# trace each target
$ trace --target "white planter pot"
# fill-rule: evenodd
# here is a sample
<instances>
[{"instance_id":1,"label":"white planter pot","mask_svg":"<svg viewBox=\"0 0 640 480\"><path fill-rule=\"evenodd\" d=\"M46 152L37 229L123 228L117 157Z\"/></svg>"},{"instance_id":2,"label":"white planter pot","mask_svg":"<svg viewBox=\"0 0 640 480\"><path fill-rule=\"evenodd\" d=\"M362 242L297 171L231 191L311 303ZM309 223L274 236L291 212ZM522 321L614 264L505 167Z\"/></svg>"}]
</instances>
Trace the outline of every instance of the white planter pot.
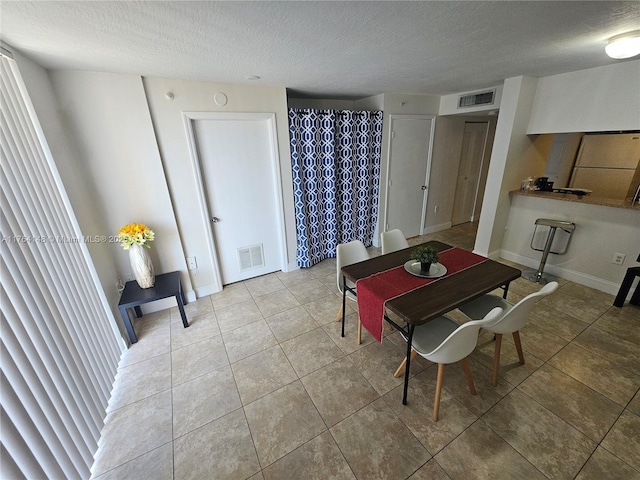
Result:
<instances>
[{"instance_id":1,"label":"white planter pot","mask_svg":"<svg viewBox=\"0 0 640 480\"><path fill-rule=\"evenodd\" d=\"M141 288L149 288L154 286L155 282L154 268L148 252L146 248L137 244L132 244L129 250L129 255L133 276Z\"/></svg>"}]
</instances>

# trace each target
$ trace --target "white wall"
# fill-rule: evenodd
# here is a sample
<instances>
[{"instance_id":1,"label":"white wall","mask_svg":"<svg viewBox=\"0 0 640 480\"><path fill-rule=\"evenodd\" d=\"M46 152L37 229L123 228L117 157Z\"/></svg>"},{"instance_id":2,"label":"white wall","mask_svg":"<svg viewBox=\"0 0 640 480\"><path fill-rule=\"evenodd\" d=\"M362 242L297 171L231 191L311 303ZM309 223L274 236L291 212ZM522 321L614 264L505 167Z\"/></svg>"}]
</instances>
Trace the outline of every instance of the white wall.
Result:
<instances>
[{"instance_id":1,"label":"white wall","mask_svg":"<svg viewBox=\"0 0 640 480\"><path fill-rule=\"evenodd\" d=\"M104 206L95 195L96 183L90 174L87 163L78 151L74 135L66 129L66 122L59 109L48 73L45 69L30 60L19 52L14 50L14 55L36 113L80 228L84 235L93 237L112 233L106 223ZM118 279L118 273L115 263L115 253L111 244L105 243L86 243L87 247L106 298L123 338L128 338L117 307L120 295L115 286Z\"/></svg>"},{"instance_id":2,"label":"white wall","mask_svg":"<svg viewBox=\"0 0 640 480\"><path fill-rule=\"evenodd\" d=\"M296 237L286 93L285 88L263 87L249 87L236 85L158 78L144 78L144 85L166 176L179 227L184 256L197 258L198 274L190 276L193 286L198 296L209 294L217 291L218 287L214 276L213 261L209 252L209 239L206 221L201 214L201 205L198 193L198 181L193 170L182 113L186 111L215 112L262 112L275 113L281 173L288 269L295 269ZM226 105L217 105L214 100L215 93L224 93L228 100ZM166 98L166 92L174 93L173 101ZM251 195L251 192L238 192L238 195Z\"/></svg>"},{"instance_id":3,"label":"white wall","mask_svg":"<svg viewBox=\"0 0 640 480\"><path fill-rule=\"evenodd\" d=\"M634 130L640 129L640 60L633 60L606 66L540 78L538 84L527 133L553 133Z\"/></svg>"},{"instance_id":4,"label":"white wall","mask_svg":"<svg viewBox=\"0 0 640 480\"><path fill-rule=\"evenodd\" d=\"M526 129L531 112L531 108L536 88L536 79L522 76L505 80L499 115L489 169L474 251L480 254L494 258L499 256L510 207L509 191L518 189L522 179L537 171L543 173L548 151L540 153L532 139L526 135Z\"/></svg>"},{"instance_id":5,"label":"white wall","mask_svg":"<svg viewBox=\"0 0 640 480\"><path fill-rule=\"evenodd\" d=\"M289 97L287 101L289 108L318 109L343 110L358 110L353 100L329 99L317 99L301 98Z\"/></svg>"},{"instance_id":6,"label":"white wall","mask_svg":"<svg viewBox=\"0 0 640 480\"><path fill-rule=\"evenodd\" d=\"M192 293L172 205L152 126L141 78L133 75L70 71L56 71L49 73L65 124L78 146L78 154L83 167L76 170L68 169L67 178L70 184L89 185L92 202L85 203L78 199L74 206L84 216L99 217L104 227L100 234L116 235L119 228L131 222L145 223L157 233L150 252L156 273L181 271L184 290ZM117 243L108 244L117 273L124 278L131 274L128 253Z\"/></svg>"},{"instance_id":7,"label":"white wall","mask_svg":"<svg viewBox=\"0 0 640 480\"><path fill-rule=\"evenodd\" d=\"M497 116L481 116L449 115L437 117L434 144L428 203L425 222L426 233L436 232L450 227L456 191L456 187L465 123L467 121L489 121L489 132L481 171L480 184L480 192L484 191L497 120ZM482 193L477 201L482 202ZM438 212L433 211L437 205Z\"/></svg>"},{"instance_id":8,"label":"white wall","mask_svg":"<svg viewBox=\"0 0 640 480\"><path fill-rule=\"evenodd\" d=\"M575 222L576 227L566 254L562 255L549 255L545 271L575 282L612 294L616 294L628 267L638 265L635 261L640 249L640 211L635 210L517 195L511 197L511 207L502 249L503 258L537 269L542 253L531 249L530 244L536 219L541 217ZM611 263L614 252L627 254L624 265L620 266Z\"/></svg>"},{"instance_id":9,"label":"white wall","mask_svg":"<svg viewBox=\"0 0 640 480\"><path fill-rule=\"evenodd\" d=\"M430 179L429 186L427 208L425 223L427 233L432 233L451 227L451 221L455 194L457 171L458 173L464 126L464 122L452 116L438 116L436 120ZM438 213L434 211L434 206L438 206Z\"/></svg>"}]
</instances>

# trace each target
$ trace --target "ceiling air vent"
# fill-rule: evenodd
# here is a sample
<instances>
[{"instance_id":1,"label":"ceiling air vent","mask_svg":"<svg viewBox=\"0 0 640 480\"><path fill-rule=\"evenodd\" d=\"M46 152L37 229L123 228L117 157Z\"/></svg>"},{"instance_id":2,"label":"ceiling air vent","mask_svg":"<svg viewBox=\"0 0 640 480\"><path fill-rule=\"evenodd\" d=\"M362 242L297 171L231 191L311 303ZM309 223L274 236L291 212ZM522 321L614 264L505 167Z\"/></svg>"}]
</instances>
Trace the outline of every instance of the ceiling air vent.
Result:
<instances>
[{"instance_id":1,"label":"ceiling air vent","mask_svg":"<svg viewBox=\"0 0 640 480\"><path fill-rule=\"evenodd\" d=\"M262 244L258 244L260 245L255 245L246 247L238 248L237 253L239 265L241 271L264 266L264 261L263 248Z\"/></svg>"},{"instance_id":2,"label":"ceiling air vent","mask_svg":"<svg viewBox=\"0 0 640 480\"><path fill-rule=\"evenodd\" d=\"M494 103L495 95L495 89L487 91L467 95L463 95L459 97L458 109L471 107L483 105L491 105Z\"/></svg>"}]
</instances>

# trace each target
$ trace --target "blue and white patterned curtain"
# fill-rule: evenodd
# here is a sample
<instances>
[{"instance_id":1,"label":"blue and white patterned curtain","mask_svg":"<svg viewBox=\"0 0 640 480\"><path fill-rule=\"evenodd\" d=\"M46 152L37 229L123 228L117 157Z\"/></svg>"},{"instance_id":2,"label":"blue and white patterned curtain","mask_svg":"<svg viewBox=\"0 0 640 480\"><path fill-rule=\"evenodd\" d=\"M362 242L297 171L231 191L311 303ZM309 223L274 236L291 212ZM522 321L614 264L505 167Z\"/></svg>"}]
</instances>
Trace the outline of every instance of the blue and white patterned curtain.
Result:
<instances>
[{"instance_id":1,"label":"blue and white patterned curtain","mask_svg":"<svg viewBox=\"0 0 640 480\"><path fill-rule=\"evenodd\" d=\"M359 239L367 246L371 245L377 220L378 210L381 144L382 138L383 111L341 111L291 108L289 112L290 135L297 234L297 266L309 267L329 257L335 257L337 244Z\"/></svg>"}]
</instances>

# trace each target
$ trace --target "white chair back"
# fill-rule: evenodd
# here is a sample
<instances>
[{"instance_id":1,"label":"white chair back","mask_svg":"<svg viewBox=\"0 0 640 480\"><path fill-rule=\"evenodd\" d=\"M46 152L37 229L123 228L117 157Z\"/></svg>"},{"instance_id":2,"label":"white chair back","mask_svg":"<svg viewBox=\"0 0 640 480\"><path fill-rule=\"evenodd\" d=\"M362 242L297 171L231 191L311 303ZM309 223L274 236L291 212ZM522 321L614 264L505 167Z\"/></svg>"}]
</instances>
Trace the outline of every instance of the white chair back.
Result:
<instances>
[{"instance_id":1,"label":"white chair back","mask_svg":"<svg viewBox=\"0 0 640 480\"><path fill-rule=\"evenodd\" d=\"M409 247L409 245L402 231L398 229L394 229L389 231L381 233L381 242L382 254L388 253L403 249Z\"/></svg>"},{"instance_id":2,"label":"white chair back","mask_svg":"<svg viewBox=\"0 0 640 480\"><path fill-rule=\"evenodd\" d=\"M485 327L485 329L493 333L500 334L506 334L519 331L524 327L528 320L532 309L537 300L554 292L559 286L558 282L550 282L537 292L528 295L510 308L507 309L502 316L492 325Z\"/></svg>"},{"instance_id":3,"label":"white chair back","mask_svg":"<svg viewBox=\"0 0 640 480\"><path fill-rule=\"evenodd\" d=\"M421 355L430 361L437 363L449 364L457 362L467 357L476 347L480 328L484 328L493 323L502 315L503 309L497 306L491 310L482 320L472 320L461 325L454 331L438 346L431 353Z\"/></svg>"},{"instance_id":4,"label":"white chair back","mask_svg":"<svg viewBox=\"0 0 640 480\"><path fill-rule=\"evenodd\" d=\"M337 281L337 285L341 293L342 291L342 280L341 267L369 259L369 255L363 243L359 240L355 240L350 242L338 245L336 249ZM352 283L348 282L349 287L353 287Z\"/></svg>"}]
</instances>

